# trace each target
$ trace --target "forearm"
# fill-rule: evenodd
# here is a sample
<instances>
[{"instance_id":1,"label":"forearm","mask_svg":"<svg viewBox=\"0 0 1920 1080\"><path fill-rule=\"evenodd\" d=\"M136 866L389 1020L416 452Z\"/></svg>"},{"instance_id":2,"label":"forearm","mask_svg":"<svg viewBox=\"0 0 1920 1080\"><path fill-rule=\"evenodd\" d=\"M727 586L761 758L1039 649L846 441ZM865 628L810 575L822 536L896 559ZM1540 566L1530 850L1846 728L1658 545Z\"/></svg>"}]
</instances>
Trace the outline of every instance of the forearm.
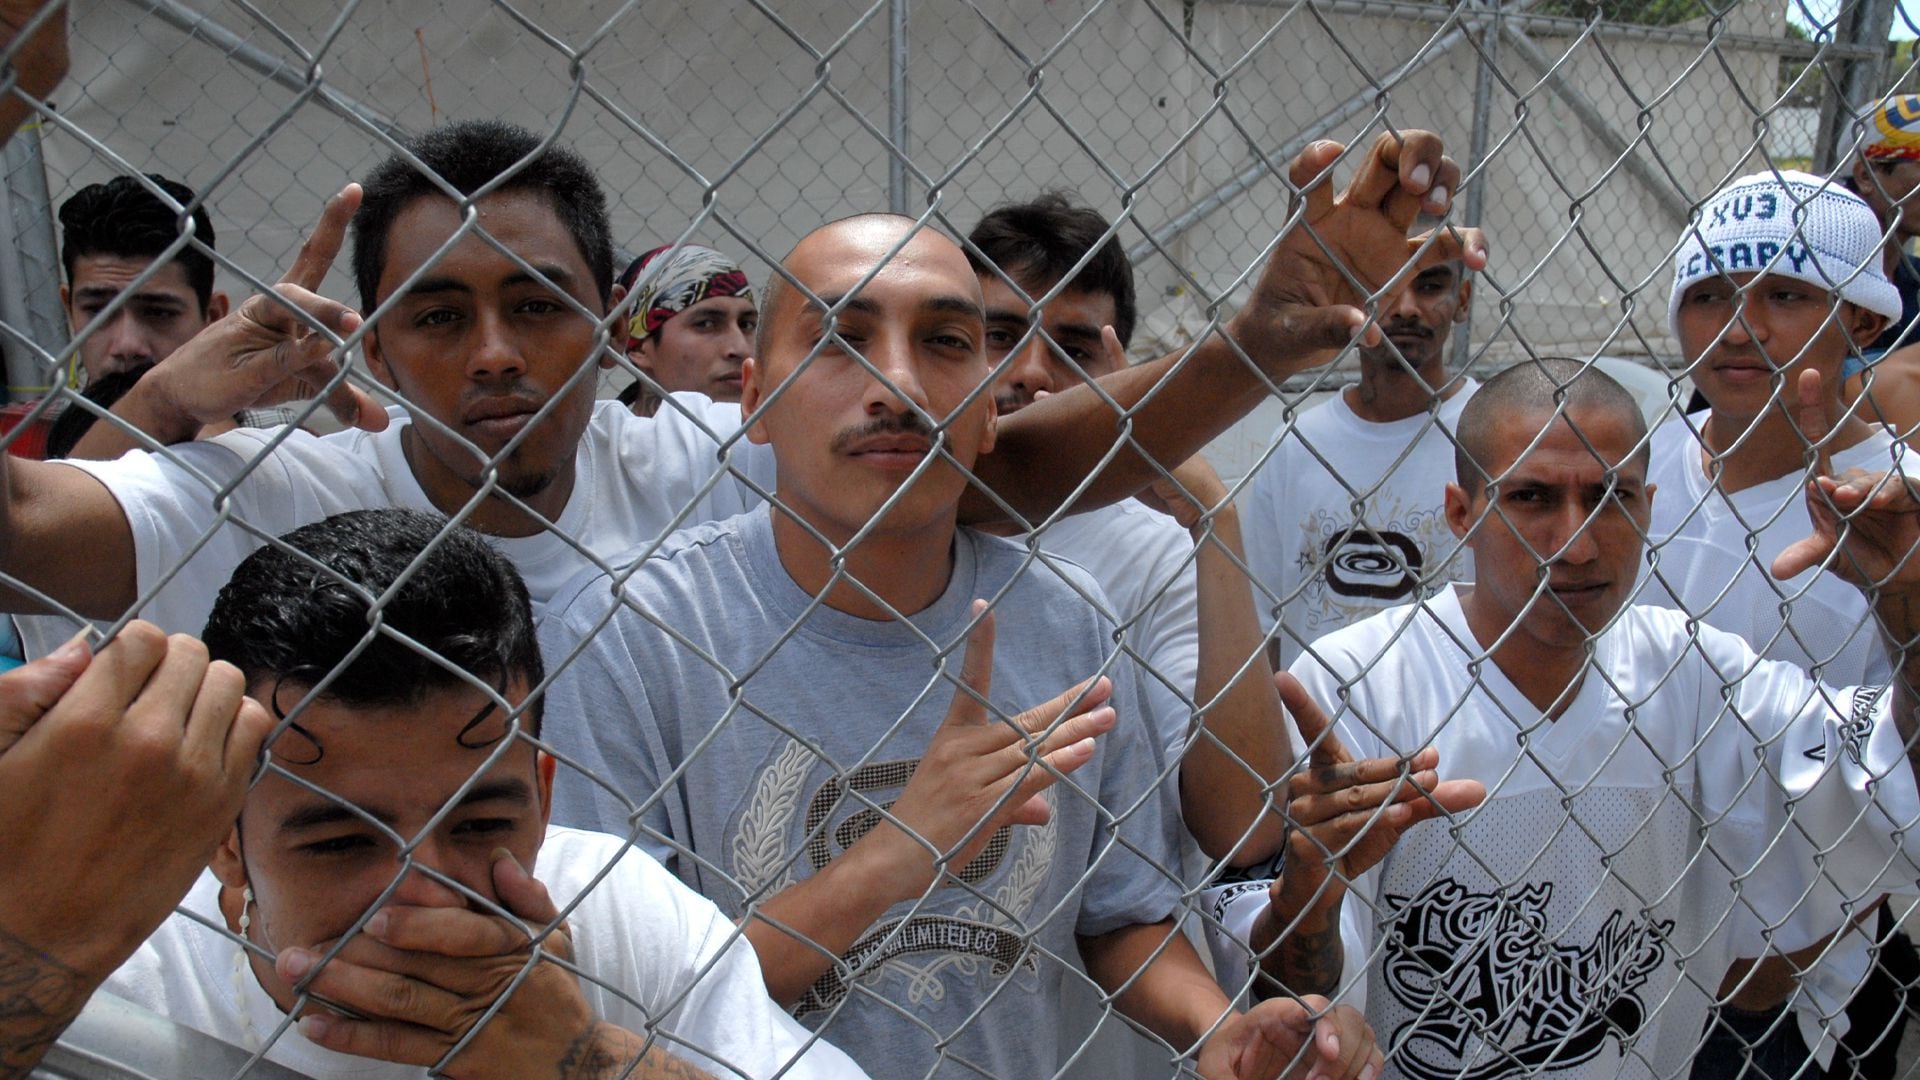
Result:
<instances>
[{"instance_id":1,"label":"forearm","mask_svg":"<svg viewBox=\"0 0 1920 1080\"><path fill-rule=\"evenodd\" d=\"M659 1043L649 1046L647 1039L608 1023L600 1022L569 1045L556 1070L557 1080L615 1080L620 1077L635 1080L713 1080L710 1074L671 1054Z\"/></svg>"},{"instance_id":2,"label":"forearm","mask_svg":"<svg viewBox=\"0 0 1920 1080\"><path fill-rule=\"evenodd\" d=\"M1332 997L1339 990L1344 964L1344 948L1341 936L1341 900L1323 900L1297 915L1278 910L1271 903L1256 921L1250 944L1259 958L1260 977L1254 981L1254 996L1258 1001L1280 996L1316 994Z\"/></svg>"},{"instance_id":3,"label":"forearm","mask_svg":"<svg viewBox=\"0 0 1920 1080\"><path fill-rule=\"evenodd\" d=\"M1214 332L1194 347L1101 377L1099 393L1084 384L1050 396L1001 419L994 451L975 464L980 479L1031 523L1057 510L1088 475L1098 474L1074 509L1083 512L1127 498L1161 475L1155 463L1170 470L1192 456L1267 398L1270 386L1325 359L1318 352L1299 356L1261 346L1267 337L1236 320L1232 333L1264 374L1249 366L1221 332ZM962 521L972 524L1004 520L1007 514L980 492L969 489L962 505ZM1103 468L1102 461L1122 440L1121 414L1116 409L1131 411L1126 443Z\"/></svg>"},{"instance_id":4,"label":"forearm","mask_svg":"<svg viewBox=\"0 0 1920 1080\"><path fill-rule=\"evenodd\" d=\"M1283 821L1268 809L1269 792L1292 762L1292 753L1249 582L1241 567L1245 558L1237 514L1229 503L1213 517L1210 537L1204 526L1196 530L1196 559L1199 659L1194 699L1199 711L1195 720L1204 730L1181 763L1181 794L1184 817L1204 852L1214 858L1228 857L1230 866L1247 866L1270 859L1283 842Z\"/></svg>"},{"instance_id":5,"label":"forearm","mask_svg":"<svg viewBox=\"0 0 1920 1080\"><path fill-rule=\"evenodd\" d=\"M28 1077L38 1063L82 1009L102 979L77 971L0 929L0 1080Z\"/></svg>"},{"instance_id":6,"label":"forearm","mask_svg":"<svg viewBox=\"0 0 1920 1080\"><path fill-rule=\"evenodd\" d=\"M1185 935L1180 933L1172 919L1155 923L1130 926L1100 936L1077 938L1080 952L1090 977L1113 997L1116 1008L1179 1050L1192 1051L1233 1007Z\"/></svg>"},{"instance_id":7,"label":"forearm","mask_svg":"<svg viewBox=\"0 0 1920 1080\"><path fill-rule=\"evenodd\" d=\"M916 879L910 882L898 862L876 852L880 841L878 829L816 873L767 899L744 923L744 932L756 952L770 996L783 1007L792 1007L819 978L903 896L916 895L925 886ZM921 886L906 893L913 883Z\"/></svg>"}]
</instances>

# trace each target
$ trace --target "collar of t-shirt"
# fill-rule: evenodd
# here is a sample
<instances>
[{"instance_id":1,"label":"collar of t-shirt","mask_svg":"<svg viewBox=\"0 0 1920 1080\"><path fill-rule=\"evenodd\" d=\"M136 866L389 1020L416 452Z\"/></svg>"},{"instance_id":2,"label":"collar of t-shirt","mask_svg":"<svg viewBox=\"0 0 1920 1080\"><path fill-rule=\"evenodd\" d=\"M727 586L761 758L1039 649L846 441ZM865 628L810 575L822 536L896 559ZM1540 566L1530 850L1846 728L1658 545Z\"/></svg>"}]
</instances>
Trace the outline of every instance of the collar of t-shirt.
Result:
<instances>
[{"instance_id":1,"label":"collar of t-shirt","mask_svg":"<svg viewBox=\"0 0 1920 1080\"><path fill-rule=\"evenodd\" d=\"M830 608L802 589L781 564L772 528L770 508L763 506L739 519L744 562L756 592L777 617L787 623L802 622L800 633L824 637L842 645L888 649L909 645L926 649L925 638L942 645L957 640L965 627L977 589L980 538L969 529L957 529L953 545L952 571L947 587L933 604L904 621L866 619Z\"/></svg>"},{"instance_id":2,"label":"collar of t-shirt","mask_svg":"<svg viewBox=\"0 0 1920 1080\"><path fill-rule=\"evenodd\" d=\"M591 430L584 434L576 451L574 487L554 527L525 537L488 536L490 541L530 580L545 580L540 568L561 559L569 569L580 565L579 556L563 536L589 537L593 500L583 494L594 490L594 456L588 452L587 440L595 436ZM386 430L371 437L392 505L439 514L446 513L432 504L407 460L401 434L412 421L403 408L389 407L390 424ZM536 611L547 597L535 595Z\"/></svg>"},{"instance_id":3,"label":"collar of t-shirt","mask_svg":"<svg viewBox=\"0 0 1920 1080\"><path fill-rule=\"evenodd\" d=\"M1554 764L1565 764L1573 753L1589 743L1608 714L1609 677L1615 666L1612 662L1624 620L1618 619L1592 643L1592 652L1573 700L1557 719L1549 720L1517 687L1490 657L1482 659L1487 647L1478 641L1466 619L1459 592L1468 586L1458 585L1443 590L1425 604L1439 625L1430 629L1458 649L1463 669L1523 736L1537 757Z\"/></svg>"},{"instance_id":4,"label":"collar of t-shirt","mask_svg":"<svg viewBox=\"0 0 1920 1080\"><path fill-rule=\"evenodd\" d=\"M1329 412L1328 418L1337 421L1339 426L1350 430L1357 437L1393 444L1399 448L1431 427L1435 421L1436 414L1424 410L1406 418L1392 421L1370 421L1359 416L1348 403L1343 389L1331 395L1325 406ZM1476 381L1469 379L1462 382L1458 391L1441 403L1437 415L1440 424L1448 428L1454 427L1465 404L1479 385ZM1335 448L1323 448L1323 452L1333 453Z\"/></svg>"}]
</instances>

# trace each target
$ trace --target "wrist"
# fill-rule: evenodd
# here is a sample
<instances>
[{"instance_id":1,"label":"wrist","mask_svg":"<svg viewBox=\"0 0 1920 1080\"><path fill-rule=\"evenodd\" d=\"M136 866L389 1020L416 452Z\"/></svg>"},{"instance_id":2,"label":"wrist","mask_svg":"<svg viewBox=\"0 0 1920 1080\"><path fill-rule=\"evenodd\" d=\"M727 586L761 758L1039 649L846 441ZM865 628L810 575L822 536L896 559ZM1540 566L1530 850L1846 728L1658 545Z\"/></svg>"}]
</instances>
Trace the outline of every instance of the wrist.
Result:
<instances>
[{"instance_id":1,"label":"wrist","mask_svg":"<svg viewBox=\"0 0 1920 1080\"><path fill-rule=\"evenodd\" d=\"M828 865L836 890L845 890L844 894L877 898L882 909L924 895L932 886L936 878L932 855L920 842L906 831L907 826L884 819Z\"/></svg>"},{"instance_id":2,"label":"wrist","mask_svg":"<svg viewBox=\"0 0 1920 1080\"><path fill-rule=\"evenodd\" d=\"M205 421L194 413L188 395L180 393L175 386L167 365L162 363L133 385L113 411L163 446L194 440Z\"/></svg>"}]
</instances>

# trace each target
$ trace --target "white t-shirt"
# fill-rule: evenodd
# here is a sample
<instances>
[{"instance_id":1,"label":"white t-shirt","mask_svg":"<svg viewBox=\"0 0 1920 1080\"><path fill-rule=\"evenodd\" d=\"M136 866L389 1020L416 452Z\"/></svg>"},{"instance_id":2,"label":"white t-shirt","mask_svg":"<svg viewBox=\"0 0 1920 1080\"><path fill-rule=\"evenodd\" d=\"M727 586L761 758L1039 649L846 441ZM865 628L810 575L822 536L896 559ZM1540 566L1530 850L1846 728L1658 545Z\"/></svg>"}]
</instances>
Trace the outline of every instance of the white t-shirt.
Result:
<instances>
[{"instance_id":1,"label":"white t-shirt","mask_svg":"<svg viewBox=\"0 0 1920 1080\"><path fill-rule=\"evenodd\" d=\"M1137 662L1145 691L1145 705L1158 730L1168 761L1178 761L1188 735L1198 672L1199 640L1195 546L1189 533L1170 517L1131 499L1099 509L1063 518L1041 532L1038 544L1043 551L1077 563L1094 577L1106 599L1102 612L1118 626L1124 646Z\"/></svg>"},{"instance_id":2,"label":"white t-shirt","mask_svg":"<svg viewBox=\"0 0 1920 1080\"><path fill-rule=\"evenodd\" d=\"M660 1045L720 1077L767 1078L792 1061L787 1077L860 1077L866 1075L843 1053L803 1028L769 999L754 949L713 905L682 884L650 857L614 836L550 827L535 870L560 908L581 897L567 917L582 988L595 1015L639 1035L658 1034ZM208 871L195 884L177 911L103 986L104 991L228 1043L252 1050L273 1039L266 1058L320 1080L425 1077L426 1069L340 1054L307 1041L276 1006L241 960L242 949L231 937L194 919L225 926L217 901L220 883ZM614 868L597 885L593 879L611 863Z\"/></svg>"},{"instance_id":3,"label":"white t-shirt","mask_svg":"<svg viewBox=\"0 0 1920 1080\"><path fill-rule=\"evenodd\" d=\"M1363 1005L1382 1044L1397 1047L1388 1075L1433 1078L1539 1070L1558 1079L1681 1075L1698 1045L1707 1008L1730 960L1766 951L1757 927L1773 924L1779 948L1798 949L1834 928L1841 894L1870 898L1897 879L1913 882L1920 843L1904 840L1920 816L1920 799L1883 689L1829 690L1790 665L1759 660L1741 639L1704 626L1690 633L1683 615L1659 607L1631 606L1598 638L1582 685L1561 718L1546 720L1484 655L1451 588L1426 603L1394 609L1325 638L1293 668L1316 700L1336 706L1340 737L1358 757L1401 755L1434 745L1444 777L1479 779L1490 792L1484 806L1458 819L1417 825L1349 893L1344 910L1349 1001ZM1814 848L1825 850L1823 877L1805 883Z\"/></svg>"},{"instance_id":4,"label":"white t-shirt","mask_svg":"<svg viewBox=\"0 0 1920 1080\"><path fill-rule=\"evenodd\" d=\"M1771 576L1771 563L1789 546L1813 533L1806 507L1805 471L1797 471L1726 495L1709 479L1697 431L1711 414L1671 420L1654 432L1648 478L1657 487L1649 536L1650 563L1643 571L1638 601L1684 611L1708 625L1741 637L1761 656L1814 671L1829 685L1878 685L1889 681L1891 669L1867 600L1860 591L1837 576L1810 569L1785 582ZM1845 1008L1866 975L1871 959L1866 935L1850 932L1836 939L1801 983L1806 991L1794 999L1796 1015L1803 1038L1824 1064L1831 1059L1835 1039L1849 1029ZM1834 470L1915 471L1917 463L1893 433L1878 427L1866 440L1833 455Z\"/></svg>"},{"instance_id":5,"label":"white t-shirt","mask_svg":"<svg viewBox=\"0 0 1920 1080\"><path fill-rule=\"evenodd\" d=\"M1468 380L1435 411L1388 423L1369 422L1356 415L1339 393L1281 430L1271 456L1260 466L1249 488L1244 538L1264 629L1277 632L1282 665L1289 665L1318 637L1386 608L1431 595L1448 582L1472 579L1471 556L1451 533L1444 518L1444 489L1455 478L1454 445L1449 435L1478 383Z\"/></svg>"},{"instance_id":6,"label":"white t-shirt","mask_svg":"<svg viewBox=\"0 0 1920 1080\"><path fill-rule=\"evenodd\" d=\"M158 453L132 452L114 461L64 461L100 479L120 503L134 535L138 591L152 595L136 612L167 631L200 634L219 590L237 565L266 539L345 511L394 507L434 511L406 460L400 435L411 419L396 406L389 427L379 434L353 430L317 437L303 431L239 429L207 441L181 444ZM740 406L690 394L673 395L692 417L667 404L652 418L637 417L615 401L598 402L577 451L575 487L553 530L522 538L491 538L525 578L537 614L556 589L595 558L608 561L640 554L636 549L684 525L733 516L761 502L749 482L771 491L774 471L770 450L739 440L726 445L731 465L722 460L720 443L740 430ZM16 616L28 658L44 655L71 637L81 624L63 615ZM231 488L216 507L217 494Z\"/></svg>"},{"instance_id":7,"label":"white t-shirt","mask_svg":"<svg viewBox=\"0 0 1920 1080\"><path fill-rule=\"evenodd\" d=\"M1638 602L1685 610L1702 622L1741 637L1762 657L1790 662L1809 670L1820 664L1819 677L1833 686L1884 682L1891 676L1877 626L1863 593L1837 576L1810 569L1786 582L1772 578L1770 564L1787 547L1813 533L1806 507L1806 473L1799 471L1726 495L1706 475L1700 442L1688 423L1676 420L1663 425L1653 436L1648 480L1657 486L1649 535L1649 568L1643 571ZM1889 431L1878 427L1869 438L1832 456L1835 471L1858 468L1874 473L1898 469L1920 475L1920 464ZM1707 413L1688 418L1696 427L1705 424Z\"/></svg>"}]
</instances>

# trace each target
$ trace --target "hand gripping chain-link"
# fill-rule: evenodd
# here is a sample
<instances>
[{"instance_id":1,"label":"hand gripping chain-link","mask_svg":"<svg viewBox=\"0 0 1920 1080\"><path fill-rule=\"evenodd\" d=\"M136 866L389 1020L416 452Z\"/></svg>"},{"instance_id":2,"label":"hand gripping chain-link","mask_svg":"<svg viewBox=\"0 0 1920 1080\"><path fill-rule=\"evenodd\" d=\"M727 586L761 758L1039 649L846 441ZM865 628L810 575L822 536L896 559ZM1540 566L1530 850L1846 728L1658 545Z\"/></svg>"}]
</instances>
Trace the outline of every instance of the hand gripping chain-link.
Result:
<instances>
[{"instance_id":1,"label":"hand gripping chain-link","mask_svg":"<svg viewBox=\"0 0 1920 1080\"><path fill-rule=\"evenodd\" d=\"M1394 1076L1415 1078L1907 1076L1906 998L1920 967L1900 925L1917 893L1905 606L1916 509L1901 437L1918 422L1908 312L1861 313L1866 279L1920 291L1904 255L1920 157L1886 153L1920 117L1905 13L1892 5L1261 0L520 5L92 0L49 11L3 2L9 94L27 120L1 151L0 347L8 375L0 579L16 673L0 676L1 876L28 883L0 893L0 1070L59 1076L363 1075L596 1076ZM1743 263L1716 192L1752 173L1779 179L1780 241ZM1879 222L1852 248L1819 232L1817 199L1850 186ZM132 910L144 898L151 920L75 934L47 912ZM1378 156L1437 134L1458 173ZM1667 289L1696 245L1716 293ZM48 80L43 35L65 24L65 78ZM1066 226L1059 254L1007 237ZM27 1027L98 990L71 1026Z\"/></svg>"}]
</instances>

